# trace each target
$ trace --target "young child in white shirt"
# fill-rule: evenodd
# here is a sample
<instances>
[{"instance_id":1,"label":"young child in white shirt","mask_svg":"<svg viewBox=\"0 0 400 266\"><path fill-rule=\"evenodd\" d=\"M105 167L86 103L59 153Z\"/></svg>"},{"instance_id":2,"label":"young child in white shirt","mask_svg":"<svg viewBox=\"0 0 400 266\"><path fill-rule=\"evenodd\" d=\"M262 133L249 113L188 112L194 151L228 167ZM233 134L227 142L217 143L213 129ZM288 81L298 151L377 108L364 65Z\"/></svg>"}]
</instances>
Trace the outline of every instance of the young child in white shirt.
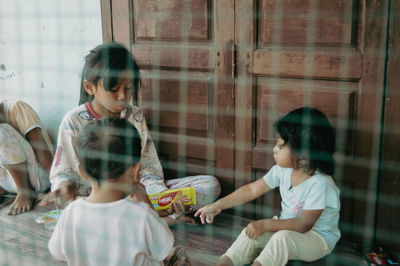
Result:
<instances>
[{"instance_id":1,"label":"young child in white shirt","mask_svg":"<svg viewBox=\"0 0 400 266\"><path fill-rule=\"evenodd\" d=\"M255 199L275 188L279 188L282 200L282 210L279 219L263 219L252 222L244 229L232 245L222 257L217 265L241 265L251 263L255 265L284 265L290 260L314 261L323 257L332 251L340 237L338 225L340 207L339 190L331 177L334 171L334 162L335 138L333 129L325 115L315 108L304 107L292 111L277 121L274 125L276 132L276 144L273 150L274 159L276 163L264 177L242 187L225 197L198 210L194 216L200 216L202 223L206 222L211 223L214 217L223 210Z\"/></svg>"},{"instance_id":2,"label":"young child in white shirt","mask_svg":"<svg viewBox=\"0 0 400 266\"><path fill-rule=\"evenodd\" d=\"M90 182L92 189L89 197L77 199L67 206L63 211L49 242L49 250L54 257L71 265L162 265L164 260L172 250L174 241L173 235L166 222L158 216L151 206L144 187L139 181L138 174L140 167L141 145L140 136L134 126L125 119L107 118L96 120L84 127L78 136L76 145L79 164L78 171L82 178Z\"/></svg>"}]
</instances>

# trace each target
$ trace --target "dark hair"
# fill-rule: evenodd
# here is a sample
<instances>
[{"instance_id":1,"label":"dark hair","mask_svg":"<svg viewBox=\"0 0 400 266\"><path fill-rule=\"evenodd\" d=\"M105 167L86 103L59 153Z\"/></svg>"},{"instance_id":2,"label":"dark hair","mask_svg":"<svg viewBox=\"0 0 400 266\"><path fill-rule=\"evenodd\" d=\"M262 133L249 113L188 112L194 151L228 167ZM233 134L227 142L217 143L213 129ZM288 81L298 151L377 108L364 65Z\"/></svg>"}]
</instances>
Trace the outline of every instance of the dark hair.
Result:
<instances>
[{"instance_id":1,"label":"dark hair","mask_svg":"<svg viewBox=\"0 0 400 266\"><path fill-rule=\"evenodd\" d=\"M317 109L308 107L304 107L292 111L287 114L274 123L274 128L284 141L290 147L293 154L299 159L304 159L309 162L304 166L306 170L314 172L318 170L323 173L329 175L333 175L335 164L333 156L335 148L335 136L333 128L325 115Z\"/></svg>"},{"instance_id":2,"label":"dark hair","mask_svg":"<svg viewBox=\"0 0 400 266\"><path fill-rule=\"evenodd\" d=\"M109 118L102 118L104 119L94 120L83 128L78 135L77 140L77 151L78 159L81 165L82 169L100 184L102 180L115 179L119 177L131 166L140 161L141 149L141 143L139 134L135 127L125 119Z\"/></svg>"},{"instance_id":3,"label":"dark hair","mask_svg":"<svg viewBox=\"0 0 400 266\"><path fill-rule=\"evenodd\" d=\"M117 43L105 43L94 48L85 58L85 64L82 72L81 83L81 89L79 105L92 100L93 96L89 95L86 91L83 84L84 80L86 80L96 85L97 85L100 79L104 77L104 90L109 91L116 86L121 75L127 68L133 72L134 100L137 101L137 93L139 85L139 69L131 53L123 46Z\"/></svg>"}]
</instances>

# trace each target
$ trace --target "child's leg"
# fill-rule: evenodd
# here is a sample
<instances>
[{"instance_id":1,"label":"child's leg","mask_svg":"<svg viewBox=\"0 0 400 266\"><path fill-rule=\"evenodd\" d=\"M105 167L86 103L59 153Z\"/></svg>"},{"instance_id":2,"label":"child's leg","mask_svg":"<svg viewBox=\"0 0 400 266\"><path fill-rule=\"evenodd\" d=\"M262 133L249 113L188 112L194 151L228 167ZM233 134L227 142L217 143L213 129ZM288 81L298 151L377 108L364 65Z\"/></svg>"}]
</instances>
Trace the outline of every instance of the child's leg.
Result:
<instances>
[{"instance_id":1,"label":"child's leg","mask_svg":"<svg viewBox=\"0 0 400 266\"><path fill-rule=\"evenodd\" d=\"M218 197L221 191L220 185L218 181L214 176L206 175L198 175L196 176L192 176L181 178L172 179L167 181L166 184L169 189L172 189L188 187L194 187L196 194L196 205L192 206L194 211L201 207L211 203Z\"/></svg>"},{"instance_id":2,"label":"child's leg","mask_svg":"<svg viewBox=\"0 0 400 266\"><path fill-rule=\"evenodd\" d=\"M17 192L17 188L15 183L10 173L5 166L0 164L0 189L5 191L4 192L18 193ZM3 194L2 192L1 194Z\"/></svg>"},{"instance_id":3,"label":"child's leg","mask_svg":"<svg viewBox=\"0 0 400 266\"><path fill-rule=\"evenodd\" d=\"M0 124L0 154L1 170L0 185L6 190L10 192L17 193L17 197L9 209L9 214L17 214L30 210L34 197L33 188L38 191L42 188L41 185L46 183L39 179L39 166L33 152L32 148L26 140L13 128L7 124Z\"/></svg>"},{"instance_id":4,"label":"child's leg","mask_svg":"<svg viewBox=\"0 0 400 266\"><path fill-rule=\"evenodd\" d=\"M316 233L312 230L305 233L300 233L287 230L282 230L273 234L260 255L254 260L262 265L286 265L287 261L295 259L305 261L313 261L321 258L330 253L331 250L327 243Z\"/></svg>"},{"instance_id":5,"label":"child's leg","mask_svg":"<svg viewBox=\"0 0 400 266\"><path fill-rule=\"evenodd\" d=\"M221 263L228 258L233 265L240 265L247 264L251 263L258 254L264 247L273 234L273 233L269 232L265 233L255 240L250 238L246 235L245 229L244 228L240 234L231 246L222 257ZM229 265L228 263L224 265ZM225 264L220 264L223 265Z\"/></svg>"}]
</instances>

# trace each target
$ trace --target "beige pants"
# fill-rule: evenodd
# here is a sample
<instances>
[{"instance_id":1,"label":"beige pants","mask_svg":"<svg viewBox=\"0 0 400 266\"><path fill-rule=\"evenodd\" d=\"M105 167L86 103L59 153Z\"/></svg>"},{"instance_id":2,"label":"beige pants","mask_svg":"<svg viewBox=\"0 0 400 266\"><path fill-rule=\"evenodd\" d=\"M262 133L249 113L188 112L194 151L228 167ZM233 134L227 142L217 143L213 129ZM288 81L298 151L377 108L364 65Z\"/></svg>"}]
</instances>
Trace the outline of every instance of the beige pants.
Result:
<instances>
[{"instance_id":1,"label":"beige pants","mask_svg":"<svg viewBox=\"0 0 400 266\"><path fill-rule=\"evenodd\" d=\"M293 231L283 230L273 233L269 232L265 233L255 240L248 237L243 229L241 233L224 255L230 258L234 265L242 265L252 263L253 261L257 261L262 265L274 265L278 266L285 265L290 260L314 261L323 257L331 252L331 249L327 243L315 232L311 230L305 233L300 233Z\"/></svg>"}]
</instances>

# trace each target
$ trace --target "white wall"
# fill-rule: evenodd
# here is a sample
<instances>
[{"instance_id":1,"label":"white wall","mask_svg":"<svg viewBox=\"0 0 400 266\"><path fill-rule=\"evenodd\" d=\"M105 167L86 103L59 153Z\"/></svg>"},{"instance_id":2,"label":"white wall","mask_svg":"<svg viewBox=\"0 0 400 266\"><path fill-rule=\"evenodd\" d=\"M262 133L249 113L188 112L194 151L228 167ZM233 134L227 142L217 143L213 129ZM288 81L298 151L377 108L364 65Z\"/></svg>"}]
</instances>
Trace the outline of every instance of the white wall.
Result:
<instances>
[{"instance_id":1,"label":"white wall","mask_svg":"<svg viewBox=\"0 0 400 266\"><path fill-rule=\"evenodd\" d=\"M0 100L7 98L17 98L28 102L38 113L43 123L52 137L56 138L59 125L65 113L79 104L80 77L85 55L93 48L102 42L100 0L0 0Z\"/></svg>"}]
</instances>

